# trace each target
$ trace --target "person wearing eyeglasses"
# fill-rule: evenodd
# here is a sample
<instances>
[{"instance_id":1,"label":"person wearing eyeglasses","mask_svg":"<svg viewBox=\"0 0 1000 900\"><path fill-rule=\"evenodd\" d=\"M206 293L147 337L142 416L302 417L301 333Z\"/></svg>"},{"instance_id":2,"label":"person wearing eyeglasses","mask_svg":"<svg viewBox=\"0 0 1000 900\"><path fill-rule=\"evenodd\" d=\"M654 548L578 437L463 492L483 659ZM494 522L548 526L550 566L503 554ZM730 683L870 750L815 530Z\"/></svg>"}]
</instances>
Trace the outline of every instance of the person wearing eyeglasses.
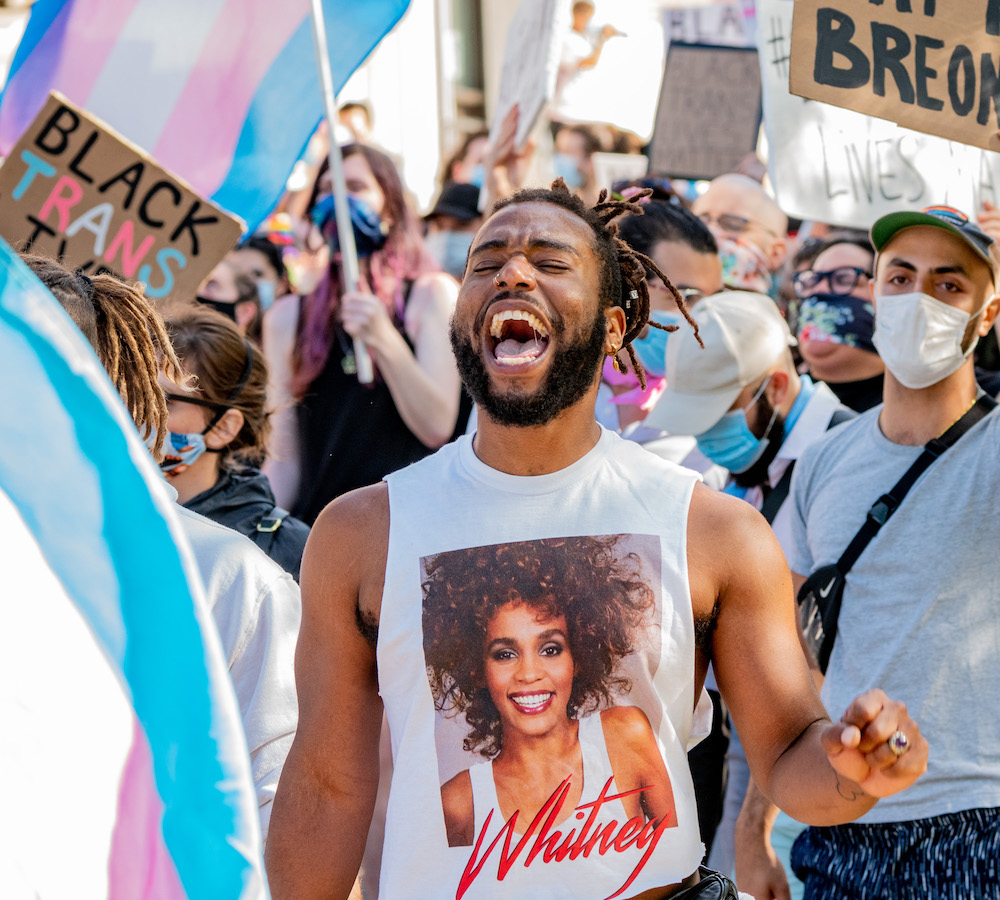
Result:
<instances>
[{"instance_id":1,"label":"person wearing eyeglasses","mask_svg":"<svg viewBox=\"0 0 1000 900\"><path fill-rule=\"evenodd\" d=\"M804 900L859 900L875 896L927 900L1000 900L1000 625L997 563L989 542L1000 526L998 448L1000 444L1000 417L977 386L972 355L978 342L992 328L1000 309L1000 250L997 242L958 210L934 207L891 213L875 221L870 234L876 257L869 291L875 310L874 344L885 363L884 402L813 443L798 461L790 499L792 540L786 550L796 592L810 574L839 560L882 496L889 493L933 441L936 457L850 568L844 584L834 641L824 676L811 660L824 703L831 709L859 683L884 685L918 717L931 749L926 780L901 803L892 800L848 826L807 828L792 847L791 864L804 885ZM787 898L784 874L767 847L774 807L759 793L747 797L737 830L740 886L758 898ZM939 439L976 407L984 416L945 451ZM888 748L902 760L908 747L905 740ZM968 539L970 525L986 540Z\"/></svg>"},{"instance_id":2,"label":"person wearing eyeglasses","mask_svg":"<svg viewBox=\"0 0 1000 900\"><path fill-rule=\"evenodd\" d=\"M765 293L777 298L777 274L787 255L787 217L759 183L745 175L729 173L716 177L704 193L693 202L692 210L712 232L718 244L723 266L723 282L728 288Z\"/></svg>"},{"instance_id":3,"label":"person wearing eyeglasses","mask_svg":"<svg viewBox=\"0 0 1000 900\"><path fill-rule=\"evenodd\" d=\"M811 266L792 275L793 287L799 302L797 322L800 353L812 377L827 384L842 403L858 413L881 403L884 366L872 342L874 327L874 310L869 293L874 253L867 236L854 237L842 235L829 238L821 247Z\"/></svg>"}]
</instances>

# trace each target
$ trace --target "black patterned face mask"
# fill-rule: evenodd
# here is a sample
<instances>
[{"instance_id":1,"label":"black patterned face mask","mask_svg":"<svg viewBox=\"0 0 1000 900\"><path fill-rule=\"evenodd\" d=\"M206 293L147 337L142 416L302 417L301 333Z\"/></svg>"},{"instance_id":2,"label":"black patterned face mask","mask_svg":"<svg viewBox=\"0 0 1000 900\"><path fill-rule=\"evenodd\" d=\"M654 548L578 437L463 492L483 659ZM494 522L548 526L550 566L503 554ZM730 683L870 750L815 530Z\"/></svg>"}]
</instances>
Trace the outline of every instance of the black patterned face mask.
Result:
<instances>
[{"instance_id":1,"label":"black patterned face mask","mask_svg":"<svg viewBox=\"0 0 1000 900\"><path fill-rule=\"evenodd\" d=\"M809 296L800 301L798 317L799 338L805 340L827 341L876 353L872 339L875 325L874 306L870 301L847 295L819 293Z\"/></svg>"}]
</instances>

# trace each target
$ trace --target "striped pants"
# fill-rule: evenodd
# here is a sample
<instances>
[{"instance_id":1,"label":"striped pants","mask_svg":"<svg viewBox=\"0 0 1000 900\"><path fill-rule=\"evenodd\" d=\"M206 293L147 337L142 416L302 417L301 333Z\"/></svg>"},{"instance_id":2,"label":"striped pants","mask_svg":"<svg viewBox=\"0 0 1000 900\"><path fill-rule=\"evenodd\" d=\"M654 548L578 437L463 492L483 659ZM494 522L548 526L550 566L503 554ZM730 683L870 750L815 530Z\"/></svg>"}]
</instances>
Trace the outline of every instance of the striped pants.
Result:
<instances>
[{"instance_id":1,"label":"striped pants","mask_svg":"<svg viewBox=\"0 0 1000 900\"><path fill-rule=\"evenodd\" d=\"M878 824L858 824L806 829L794 843L791 859L795 874L805 883L804 900L988 900L1000 900L1000 808L968 810L921 820Z\"/></svg>"}]
</instances>

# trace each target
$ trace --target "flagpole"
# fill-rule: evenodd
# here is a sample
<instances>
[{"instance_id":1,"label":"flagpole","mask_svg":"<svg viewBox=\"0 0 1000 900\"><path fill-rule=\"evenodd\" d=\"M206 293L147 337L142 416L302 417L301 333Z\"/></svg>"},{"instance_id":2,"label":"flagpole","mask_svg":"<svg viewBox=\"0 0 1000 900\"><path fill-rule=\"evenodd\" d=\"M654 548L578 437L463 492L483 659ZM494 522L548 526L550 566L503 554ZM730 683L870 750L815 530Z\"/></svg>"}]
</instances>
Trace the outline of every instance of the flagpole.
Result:
<instances>
[{"instance_id":1,"label":"flagpole","mask_svg":"<svg viewBox=\"0 0 1000 900\"><path fill-rule=\"evenodd\" d=\"M335 127L337 120L337 107L326 37L326 30L321 0L311 0L311 18L325 111L329 129L329 161L341 258L342 285L345 293L357 290L360 282L359 265L347 197L341 151L335 137ZM374 379L373 365L363 340L354 338L354 349L358 382L369 385Z\"/></svg>"}]
</instances>

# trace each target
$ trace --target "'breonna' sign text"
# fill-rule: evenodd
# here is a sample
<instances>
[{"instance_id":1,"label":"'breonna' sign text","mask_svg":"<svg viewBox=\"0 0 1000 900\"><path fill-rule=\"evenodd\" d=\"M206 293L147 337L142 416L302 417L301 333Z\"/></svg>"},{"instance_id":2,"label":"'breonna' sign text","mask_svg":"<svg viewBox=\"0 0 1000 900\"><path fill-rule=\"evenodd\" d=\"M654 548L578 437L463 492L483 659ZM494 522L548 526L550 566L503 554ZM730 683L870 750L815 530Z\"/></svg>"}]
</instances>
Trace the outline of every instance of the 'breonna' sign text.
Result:
<instances>
[{"instance_id":1,"label":"'breonna' sign text","mask_svg":"<svg viewBox=\"0 0 1000 900\"><path fill-rule=\"evenodd\" d=\"M959 3L929 0L796 0L794 7L790 85L792 93L893 121L905 127L987 149L1000 150L1000 31L1000 0L963 0Z\"/></svg>"}]
</instances>

